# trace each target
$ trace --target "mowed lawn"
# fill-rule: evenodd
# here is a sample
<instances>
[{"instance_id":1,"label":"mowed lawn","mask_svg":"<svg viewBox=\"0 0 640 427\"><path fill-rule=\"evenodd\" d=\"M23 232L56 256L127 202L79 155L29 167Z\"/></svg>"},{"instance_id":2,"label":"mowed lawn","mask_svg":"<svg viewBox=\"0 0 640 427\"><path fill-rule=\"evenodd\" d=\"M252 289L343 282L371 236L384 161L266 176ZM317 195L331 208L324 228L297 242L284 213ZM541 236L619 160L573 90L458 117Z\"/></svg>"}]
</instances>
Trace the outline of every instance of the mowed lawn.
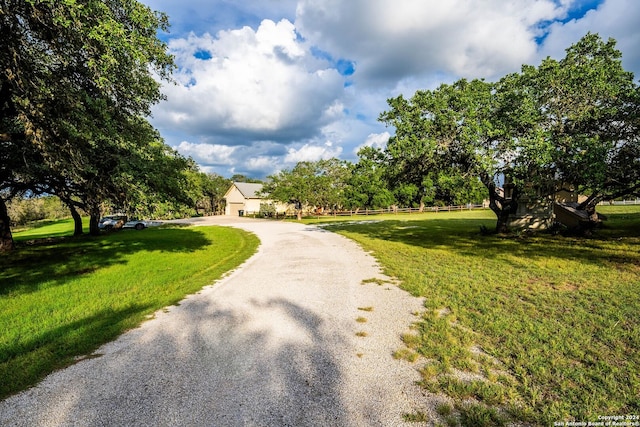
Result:
<instances>
[{"instance_id":1,"label":"mowed lawn","mask_svg":"<svg viewBox=\"0 0 640 427\"><path fill-rule=\"evenodd\" d=\"M604 228L589 238L555 236L546 234L511 236L484 236L479 232L482 225L492 230L496 219L490 211L482 211L359 218L355 221L385 219L379 222L334 222L324 226L354 240L373 253L389 275L401 280L401 286L413 294L426 297L426 312L411 334L404 336L406 348L396 351L396 356L415 362L423 377L422 385L430 392L447 396L449 403L436 407L437 421L445 425L503 425L510 421L525 422L529 425L551 425L560 421L599 422L599 416L640 415L640 206L605 206L598 209L609 216ZM407 419L423 420L427 414L407 414Z\"/></svg>"},{"instance_id":2,"label":"mowed lawn","mask_svg":"<svg viewBox=\"0 0 640 427\"><path fill-rule=\"evenodd\" d=\"M17 233L18 250L0 257L0 377L0 399L32 385L53 370L74 363L76 357L90 354L102 344L135 327L159 309L177 303L187 295L194 293L236 267L254 253L258 245L257 236L240 230L224 227L185 227L151 228L140 231L125 230L97 237L59 238L73 233L73 221L61 221Z\"/></svg>"}]
</instances>

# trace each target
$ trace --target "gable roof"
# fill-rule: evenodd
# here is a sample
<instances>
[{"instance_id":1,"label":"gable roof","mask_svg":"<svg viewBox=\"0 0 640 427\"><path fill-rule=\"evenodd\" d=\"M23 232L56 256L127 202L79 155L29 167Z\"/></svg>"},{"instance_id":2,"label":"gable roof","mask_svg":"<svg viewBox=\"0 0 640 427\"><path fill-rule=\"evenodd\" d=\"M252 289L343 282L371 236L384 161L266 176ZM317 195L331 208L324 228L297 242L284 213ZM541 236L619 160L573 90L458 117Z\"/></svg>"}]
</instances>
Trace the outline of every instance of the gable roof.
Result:
<instances>
[{"instance_id":1,"label":"gable roof","mask_svg":"<svg viewBox=\"0 0 640 427\"><path fill-rule=\"evenodd\" d=\"M263 197L259 194L262 189L263 185L264 184L256 183L234 182L233 185L235 185L243 196L247 199L260 199Z\"/></svg>"}]
</instances>

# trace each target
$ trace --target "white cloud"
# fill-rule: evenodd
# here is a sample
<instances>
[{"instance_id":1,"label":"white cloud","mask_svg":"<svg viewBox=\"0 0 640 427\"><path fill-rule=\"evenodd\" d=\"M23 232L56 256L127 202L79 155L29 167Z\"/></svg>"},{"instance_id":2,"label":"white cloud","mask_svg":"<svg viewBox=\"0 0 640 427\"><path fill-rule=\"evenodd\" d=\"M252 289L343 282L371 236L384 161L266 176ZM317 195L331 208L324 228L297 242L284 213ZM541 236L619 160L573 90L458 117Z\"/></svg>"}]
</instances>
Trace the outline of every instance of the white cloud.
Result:
<instances>
[{"instance_id":1,"label":"white cloud","mask_svg":"<svg viewBox=\"0 0 640 427\"><path fill-rule=\"evenodd\" d=\"M590 10L581 20L572 20L566 23L554 23L550 28L540 53L540 58L548 56L559 58L564 57L565 49L575 43L588 32L597 33L605 40L611 37L617 40L617 47L623 54L623 65L626 69L635 73L637 77L640 72L640 33L638 23L640 19L640 3L636 0L607 0L596 10Z\"/></svg>"},{"instance_id":2,"label":"white cloud","mask_svg":"<svg viewBox=\"0 0 640 427\"><path fill-rule=\"evenodd\" d=\"M489 77L516 69L534 56L537 48L535 37L539 34L538 23L564 16L568 5L551 0L540 0L509 2L498 0L467 1L461 0L392 0L301 0L298 5L296 23L303 35L330 52L357 61L360 78L379 84L394 85L403 78L439 73L470 77Z\"/></svg>"},{"instance_id":3,"label":"white cloud","mask_svg":"<svg viewBox=\"0 0 640 427\"><path fill-rule=\"evenodd\" d=\"M387 144L390 137L391 137L390 133L385 131L381 133L375 133L369 134L365 142L354 149L354 153L357 154L358 151L364 147L384 148Z\"/></svg>"},{"instance_id":4,"label":"white cloud","mask_svg":"<svg viewBox=\"0 0 640 427\"><path fill-rule=\"evenodd\" d=\"M339 156L342 152L342 147L333 147L332 142L327 142L323 145L317 145L305 144L298 149L293 148L289 148L284 160L287 163L296 164L294 163L305 161L317 161L323 159L328 159Z\"/></svg>"},{"instance_id":5,"label":"white cloud","mask_svg":"<svg viewBox=\"0 0 640 427\"><path fill-rule=\"evenodd\" d=\"M221 31L214 37L208 34L197 36L192 34L185 38L171 40L169 46L181 68L175 75L178 85L165 85L164 90L168 100L154 110L155 121L168 128L179 129L194 135L218 134L234 139L236 144L246 144L249 140L287 139L291 140L309 138L327 121L327 113L343 93L343 79L335 69L329 68L326 62L322 68L298 38L293 25L285 19L277 23L265 19L256 31L248 27L235 30Z\"/></svg>"},{"instance_id":6,"label":"white cloud","mask_svg":"<svg viewBox=\"0 0 640 427\"><path fill-rule=\"evenodd\" d=\"M271 156L258 156L256 157L251 157L245 162L245 166L248 171L253 172L271 173L277 168L278 164L278 158Z\"/></svg>"},{"instance_id":7,"label":"white cloud","mask_svg":"<svg viewBox=\"0 0 640 427\"><path fill-rule=\"evenodd\" d=\"M191 143L187 141L183 141L174 148L184 155L191 157L199 164L214 165L228 165L233 163L232 156L237 148L229 146L203 143Z\"/></svg>"},{"instance_id":8,"label":"white cloud","mask_svg":"<svg viewBox=\"0 0 640 427\"><path fill-rule=\"evenodd\" d=\"M166 36L179 68L174 76L178 84L163 87L168 100L155 107L153 122L167 140L182 153L191 156L205 169L229 176L234 173L263 177L299 162L335 157L356 161L355 152L363 146L383 146L393 130L376 121L379 114L389 107L384 100L401 94L410 97L417 89L431 89L462 77L496 79L510 72L518 71L523 63L537 65L544 56L562 57L565 49L589 31L616 38L626 68L640 75L640 3L636 0L605 0L598 8L577 19L562 23L570 10L584 6L579 0L275 0L185 0L178 2L142 0L154 8L167 10L177 32ZM339 75L338 60L353 61L355 72L351 75Z\"/></svg>"}]
</instances>

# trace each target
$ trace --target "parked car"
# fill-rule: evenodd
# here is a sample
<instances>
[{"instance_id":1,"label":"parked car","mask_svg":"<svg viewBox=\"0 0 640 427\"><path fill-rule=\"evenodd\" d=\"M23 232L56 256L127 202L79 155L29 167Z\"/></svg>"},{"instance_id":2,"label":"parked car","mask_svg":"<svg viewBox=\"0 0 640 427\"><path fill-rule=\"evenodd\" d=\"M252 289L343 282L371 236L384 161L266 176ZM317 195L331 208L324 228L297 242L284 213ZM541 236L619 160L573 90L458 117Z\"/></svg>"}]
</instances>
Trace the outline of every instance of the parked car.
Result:
<instances>
[{"instance_id":1,"label":"parked car","mask_svg":"<svg viewBox=\"0 0 640 427\"><path fill-rule=\"evenodd\" d=\"M104 217L99 220L98 226L100 229L109 230L122 228L126 224L127 220L127 215L116 214L114 215L109 215Z\"/></svg>"},{"instance_id":2,"label":"parked car","mask_svg":"<svg viewBox=\"0 0 640 427\"><path fill-rule=\"evenodd\" d=\"M147 228L147 227L158 226L162 224L162 222L158 221L141 220L137 219L132 219L124 224L122 228L133 228L137 230L141 230Z\"/></svg>"}]
</instances>

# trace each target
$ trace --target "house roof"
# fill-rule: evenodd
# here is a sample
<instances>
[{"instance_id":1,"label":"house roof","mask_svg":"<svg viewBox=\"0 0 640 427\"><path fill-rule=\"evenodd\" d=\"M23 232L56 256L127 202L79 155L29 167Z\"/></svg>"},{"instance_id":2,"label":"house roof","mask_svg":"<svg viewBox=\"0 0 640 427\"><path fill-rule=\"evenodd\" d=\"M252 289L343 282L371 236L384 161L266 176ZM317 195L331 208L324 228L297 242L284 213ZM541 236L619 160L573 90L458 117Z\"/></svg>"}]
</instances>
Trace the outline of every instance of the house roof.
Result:
<instances>
[{"instance_id":1,"label":"house roof","mask_svg":"<svg viewBox=\"0 0 640 427\"><path fill-rule=\"evenodd\" d=\"M263 197L259 194L262 189L263 185L264 184L256 183L234 182L233 185L235 185L243 196L247 199L260 199Z\"/></svg>"}]
</instances>

